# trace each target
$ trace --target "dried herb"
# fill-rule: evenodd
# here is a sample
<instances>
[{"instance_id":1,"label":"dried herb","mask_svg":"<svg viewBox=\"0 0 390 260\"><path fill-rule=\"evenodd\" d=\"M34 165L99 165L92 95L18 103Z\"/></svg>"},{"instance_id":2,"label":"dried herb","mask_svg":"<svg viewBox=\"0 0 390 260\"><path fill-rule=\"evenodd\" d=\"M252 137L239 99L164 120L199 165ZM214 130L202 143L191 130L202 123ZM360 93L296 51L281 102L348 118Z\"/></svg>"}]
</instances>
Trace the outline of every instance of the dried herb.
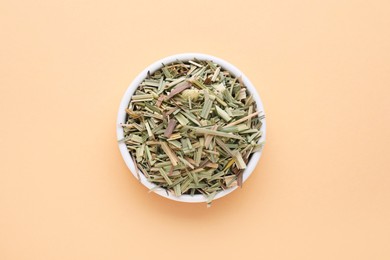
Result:
<instances>
[{"instance_id":1,"label":"dried herb","mask_svg":"<svg viewBox=\"0 0 390 260\"><path fill-rule=\"evenodd\" d=\"M124 132L124 138L120 141L125 143L131 155L139 170L148 180L156 185L155 189L163 188L177 196L184 194L204 194L209 205L216 194L222 190L242 185L243 172L252 154L262 149L263 144L258 142L262 135L261 129L263 116L257 109L252 95L246 89L241 77L234 77L231 73L212 61L196 60L189 61L178 61L170 64L162 65L162 68L148 75L135 92L126 110L127 116L126 122L122 125Z\"/></svg>"}]
</instances>

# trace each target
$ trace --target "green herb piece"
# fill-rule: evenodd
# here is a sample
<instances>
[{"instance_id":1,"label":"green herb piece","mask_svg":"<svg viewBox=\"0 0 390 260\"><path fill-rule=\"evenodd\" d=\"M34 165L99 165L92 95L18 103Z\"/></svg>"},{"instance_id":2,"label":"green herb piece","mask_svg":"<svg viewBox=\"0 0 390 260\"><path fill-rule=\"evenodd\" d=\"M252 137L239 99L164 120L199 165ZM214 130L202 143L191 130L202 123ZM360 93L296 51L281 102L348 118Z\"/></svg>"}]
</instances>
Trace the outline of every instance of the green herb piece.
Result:
<instances>
[{"instance_id":1,"label":"green herb piece","mask_svg":"<svg viewBox=\"0 0 390 260\"><path fill-rule=\"evenodd\" d=\"M172 78L172 74L170 72L167 67L164 67L161 69L164 74L166 78Z\"/></svg>"},{"instance_id":2,"label":"green herb piece","mask_svg":"<svg viewBox=\"0 0 390 260\"><path fill-rule=\"evenodd\" d=\"M183 114L184 115L190 120L194 123L199 126L201 126L200 122L197 119L190 111L186 110L182 112Z\"/></svg>"},{"instance_id":3,"label":"green herb piece","mask_svg":"<svg viewBox=\"0 0 390 260\"><path fill-rule=\"evenodd\" d=\"M169 178L165 171L161 168L160 167L159 171L163 178L164 178L168 185L171 185L172 183L171 179Z\"/></svg>"},{"instance_id":4,"label":"green herb piece","mask_svg":"<svg viewBox=\"0 0 390 260\"><path fill-rule=\"evenodd\" d=\"M247 124L248 128L250 128L252 124L252 117L251 117L249 118L248 119ZM253 112L253 107L252 105L248 107L248 115L252 114Z\"/></svg>"},{"instance_id":5,"label":"green herb piece","mask_svg":"<svg viewBox=\"0 0 390 260\"><path fill-rule=\"evenodd\" d=\"M138 143L142 143L143 142L143 138L140 136L135 134L131 134L126 137L124 139L125 143L127 141L133 141Z\"/></svg>"},{"instance_id":6,"label":"green herb piece","mask_svg":"<svg viewBox=\"0 0 390 260\"><path fill-rule=\"evenodd\" d=\"M195 133L213 135L218 136L235 139L243 140L243 137L228 133L223 132L221 131L217 131L204 128L196 127L186 126L184 127L193 130Z\"/></svg>"},{"instance_id":7,"label":"green herb piece","mask_svg":"<svg viewBox=\"0 0 390 260\"><path fill-rule=\"evenodd\" d=\"M202 65L190 60L189 63L194 65L198 67L203 67L203 65Z\"/></svg>"},{"instance_id":8,"label":"green herb piece","mask_svg":"<svg viewBox=\"0 0 390 260\"><path fill-rule=\"evenodd\" d=\"M246 164L243 159L240 152L236 151L233 152L233 157L238 168L239 169L244 169L246 168Z\"/></svg>"},{"instance_id":9,"label":"green herb piece","mask_svg":"<svg viewBox=\"0 0 390 260\"><path fill-rule=\"evenodd\" d=\"M181 157L178 157L180 161L181 161L190 168L193 169L195 168L192 164L185 159Z\"/></svg>"},{"instance_id":10,"label":"green herb piece","mask_svg":"<svg viewBox=\"0 0 390 260\"><path fill-rule=\"evenodd\" d=\"M174 191L176 197L177 195L177 197L181 195L182 194L181 190L180 181L178 184L174 186Z\"/></svg>"},{"instance_id":11,"label":"green herb piece","mask_svg":"<svg viewBox=\"0 0 390 260\"><path fill-rule=\"evenodd\" d=\"M171 87L177 85L179 83L180 83L186 79L186 77L182 77L180 78L179 78L171 82L166 85L167 87Z\"/></svg>"},{"instance_id":12,"label":"green herb piece","mask_svg":"<svg viewBox=\"0 0 390 260\"><path fill-rule=\"evenodd\" d=\"M195 154L194 160L196 165L199 166L202 156L204 143L204 138L200 138L199 141L199 145L200 143L198 150L197 148L197 152Z\"/></svg>"},{"instance_id":13,"label":"green herb piece","mask_svg":"<svg viewBox=\"0 0 390 260\"><path fill-rule=\"evenodd\" d=\"M227 127L231 126L236 125L245 121L259 114L259 112L255 112L251 114L238 120L231 123L223 127Z\"/></svg>"},{"instance_id":14,"label":"green herb piece","mask_svg":"<svg viewBox=\"0 0 390 260\"><path fill-rule=\"evenodd\" d=\"M207 88L203 83L196 79L192 79L190 82L196 86L201 89L207 89Z\"/></svg>"},{"instance_id":15,"label":"green herb piece","mask_svg":"<svg viewBox=\"0 0 390 260\"><path fill-rule=\"evenodd\" d=\"M147 156L148 162L152 167L155 162L155 160L153 160L153 158L151 154L149 146L145 146L145 151Z\"/></svg>"},{"instance_id":16,"label":"green herb piece","mask_svg":"<svg viewBox=\"0 0 390 260\"><path fill-rule=\"evenodd\" d=\"M218 106L216 105L215 107L217 112L219 116L225 120L227 122L231 120L232 118L223 110Z\"/></svg>"},{"instance_id":17,"label":"green herb piece","mask_svg":"<svg viewBox=\"0 0 390 260\"><path fill-rule=\"evenodd\" d=\"M230 133L242 132L247 130L250 128L245 124L240 124L238 125L225 127L220 129L220 131L225 132L232 132Z\"/></svg>"},{"instance_id":18,"label":"green herb piece","mask_svg":"<svg viewBox=\"0 0 390 260\"><path fill-rule=\"evenodd\" d=\"M212 135L207 135L206 133L205 137L205 141L204 146L207 148L209 148L212 140L214 136ZM213 125L215 126L212 126L211 130L216 130L218 129L218 125Z\"/></svg>"},{"instance_id":19,"label":"green herb piece","mask_svg":"<svg viewBox=\"0 0 390 260\"><path fill-rule=\"evenodd\" d=\"M214 82L216 81L219 74L221 68L219 66L214 72L214 73L212 77L211 81Z\"/></svg>"},{"instance_id":20,"label":"green herb piece","mask_svg":"<svg viewBox=\"0 0 390 260\"><path fill-rule=\"evenodd\" d=\"M187 125L189 122L189 120L181 113L177 113L179 114L175 115L175 117L179 123L183 126Z\"/></svg>"},{"instance_id":21,"label":"green herb piece","mask_svg":"<svg viewBox=\"0 0 390 260\"><path fill-rule=\"evenodd\" d=\"M173 133L175 134L171 134L169 138L167 139L168 141L180 139L182 137L181 134L182 133Z\"/></svg>"},{"instance_id":22,"label":"green herb piece","mask_svg":"<svg viewBox=\"0 0 390 260\"><path fill-rule=\"evenodd\" d=\"M138 162L142 161L145 149L145 144L140 145L142 146L136 148L136 161Z\"/></svg>"},{"instance_id":23,"label":"green herb piece","mask_svg":"<svg viewBox=\"0 0 390 260\"><path fill-rule=\"evenodd\" d=\"M201 117L205 119L207 119L208 116L210 112L213 102L213 99L212 101L208 93L209 92L205 92L204 95L205 95L205 99L203 107L201 114Z\"/></svg>"},{"instance_id":24,"label":"green herb piece","mask_svg":"<svg viewBox=\"0 0 390 260\"><path fill-rule=\"evenodd\" d=\"M145 126L149 137L150 138L153 140L155 139L154 135L150 127L148 122L145 122Z\"/></svg>"},{"instance_id":25,"label":"green herb piece","mask_svg":"<svg viewBox=\"0 0 390 260\"><path fill-rule=\"evenodd\" d=\"M155 97L151 94L142 94L140 95L134 95L132 96L132 100L133 102L140 101L138 102L147 101L153 100L153 97Z\"/></svg>"},{"instance_id":26,"label":"green herb piece","mask_svg":"<svg viewBox=\"0 0 390 260\"><path fill-rule=\"evenodd\" d=\"M146 79L141 83L141 85L146 86L158 87L159 85L159 81L156 80Z\"/></svg>"}]
</instances>

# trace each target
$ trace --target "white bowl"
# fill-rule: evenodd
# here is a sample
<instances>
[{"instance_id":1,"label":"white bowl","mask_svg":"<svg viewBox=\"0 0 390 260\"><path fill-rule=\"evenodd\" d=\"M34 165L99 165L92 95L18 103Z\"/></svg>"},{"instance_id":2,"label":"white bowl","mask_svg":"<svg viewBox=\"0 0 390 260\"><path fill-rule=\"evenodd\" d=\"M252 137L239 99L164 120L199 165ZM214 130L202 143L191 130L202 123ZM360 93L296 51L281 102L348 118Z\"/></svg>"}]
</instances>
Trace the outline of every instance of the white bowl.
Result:
<instances>
[{"instance_id":1,"label":"white bowl","mask_svg":"<svg viewBox=\"0 0 390 260\"><path fill-rule=\"evenodd\" d=\"M242 72L234 66L228 62L219 58L210 55L197 53L184 53L167 57L157 61L145 68L132 82L127 89L121 101L117 119L117 136L118 140L124 137L123 129L120 125L121 123L125 123L126 117L125 109L128 107L131 97L142 81L146 78L148 71L152 73L161 68L163 64L168 64L176 61L177 60L187 61L195 58L201 60L211 60L230 72L235 76L241 76L243 82L253 97L257 105L257 110L262 112L264 115L264 110L262 102L254 86ZM178 197L164 189L155 189L154 192L163 197L176 201L192 203L206 201L206 197L202 195L182 195ZM136 170L136 166L133 161L125 144L122 141L119 145L119 149L126 164L134 176L138 178ZM254 170L261 156L261 151L252 154L246 168L243 173L243 182L245 182ZM148 181L143 174L139 171L140 182L149 189L153 189L156 185ZM218 192L214 198L214 200L222 197L234 191L237 187L234 187ZM259 142L265 141L266 133L266 121L264 118L262 121L262 129L263 133Z\"/></svg>"}]
</instances>

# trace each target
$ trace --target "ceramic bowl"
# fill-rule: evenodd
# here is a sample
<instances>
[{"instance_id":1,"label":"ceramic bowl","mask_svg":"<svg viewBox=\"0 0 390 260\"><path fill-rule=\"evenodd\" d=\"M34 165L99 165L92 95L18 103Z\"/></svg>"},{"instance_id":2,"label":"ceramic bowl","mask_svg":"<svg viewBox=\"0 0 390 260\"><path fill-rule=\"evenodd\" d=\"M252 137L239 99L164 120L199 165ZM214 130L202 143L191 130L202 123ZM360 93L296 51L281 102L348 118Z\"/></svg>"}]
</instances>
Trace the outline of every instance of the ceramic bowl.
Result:
<instances>
[{"instance_id":1,"label":"ceramic bowl","mask_svg":"<svg viewBox=\"0 0 390 260\"><path fill-rule=\"evenodd\" d=\"M163 64L168 64L178 60L187 61L195 58L199 60L211 60L230 72L235 76L241 76L243 82L253 97L257 105L257 110L262 112L264 115L264 110L262 102L256 89L247 77L237 68L235 66L224 60L210 55L198 53L184 53L167 57L157 61L145 68L131 83L127 89L121 101L118 113L117 122L117 136L118 140L124 137L123 128L119 125L126 122L126 114L125 110L128 106L133 94L140 84L146 77L148 72L152 73L161 68ZM189 195L182 195L178 197L164 189L155 189L154 192L161 196L172 200L189 203L204 202L206 201L206 197L199 194L193 196ZM122 141L119 145L120 152L127 166L135 177L138 178L136 171L136 166L133 162L126 146ZM261 156L261 151L252 154L246 168L243 173L243 181L244 183L253 172ZM148 181L143 174L139 171L140 182L149 189L153 189L156 185ZM234 187L218 192L214 198L214 200L225 196L238 188ZM266 118L262 120L262 128L263 134L259 142L265 141L266 133Z\"/></svg>"}]
</instances>

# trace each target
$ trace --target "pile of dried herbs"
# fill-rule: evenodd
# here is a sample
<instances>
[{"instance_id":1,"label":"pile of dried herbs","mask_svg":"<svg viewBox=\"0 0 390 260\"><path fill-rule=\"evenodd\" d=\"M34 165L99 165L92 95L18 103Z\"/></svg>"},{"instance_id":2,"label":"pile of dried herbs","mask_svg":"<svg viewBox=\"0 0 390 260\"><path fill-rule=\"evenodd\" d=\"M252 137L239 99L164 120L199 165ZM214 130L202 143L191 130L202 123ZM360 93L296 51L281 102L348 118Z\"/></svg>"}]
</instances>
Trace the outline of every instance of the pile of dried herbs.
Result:
<instances>
[{"instance_id":1,"label":"pile of dried herbs","mask_svg":"<svg viewBox=\"0 0 390 260\"><path fill-rule=\"evenodd\" d=\"M235 77L212 61L198 60L194 59L189 61L179 61L166 65L152 74L148 73L146 78L134 93L127 109L127 120L123 127L125 138L119 141L124 141L132 157L139 169L149 181L172 192L177 196L184 194L204 194L210 202L218 191L242 184L243 172L252 153L260 150L263 144L258 142L262 134L261 128L263 116L257 109L252 96L247 90L240 77Z\"/></svg>"}]
</instances>

